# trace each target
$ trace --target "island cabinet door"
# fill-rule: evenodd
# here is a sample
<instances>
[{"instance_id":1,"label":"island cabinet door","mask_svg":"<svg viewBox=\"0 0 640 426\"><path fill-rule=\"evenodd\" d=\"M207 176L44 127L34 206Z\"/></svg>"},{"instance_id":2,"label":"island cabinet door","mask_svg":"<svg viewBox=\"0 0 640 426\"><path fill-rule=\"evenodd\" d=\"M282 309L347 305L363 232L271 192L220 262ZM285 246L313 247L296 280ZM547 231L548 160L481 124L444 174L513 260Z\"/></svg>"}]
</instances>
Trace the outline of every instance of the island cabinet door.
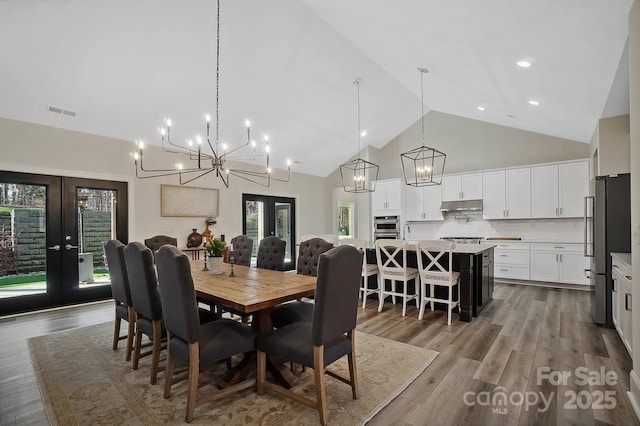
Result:
<instances>
[{"instance_id":1,"label":"island cabinet door","mask_svg":"<svg viewBox=\"0 0 640 426\"><path fill-rule=\"evenodd\" d=\"M493 263L494 249L486 250L481 254L481 263L482 267L481 280L480 284L481 288L479 292L478 303L476 310L476 315L484 309L492 299L494 283Z\"/></svg>"}]
</instances>

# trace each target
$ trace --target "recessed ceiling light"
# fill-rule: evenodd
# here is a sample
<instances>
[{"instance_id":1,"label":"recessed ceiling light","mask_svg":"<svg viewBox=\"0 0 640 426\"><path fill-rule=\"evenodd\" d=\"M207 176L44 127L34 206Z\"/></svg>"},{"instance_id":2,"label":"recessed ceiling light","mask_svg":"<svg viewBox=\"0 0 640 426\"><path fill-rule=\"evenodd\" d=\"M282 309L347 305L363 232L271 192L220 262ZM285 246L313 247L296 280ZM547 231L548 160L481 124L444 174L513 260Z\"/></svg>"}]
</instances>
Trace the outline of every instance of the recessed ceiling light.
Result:
<instances>
[{"instance_id":1,"label":"recessed ceiling light","mask_svg":"<svg viewBox=\"0 0 640 426\"><path fill-rule=\"evenodd\" d=\"M535 106L539 106L540 104L540 102L536 100L529 100L528 104Z\"/></svg>"},{"instance_id":2,"label":"recessed ceiling light","mask_svg":"<svg viewBox=\"0 0 640 426\"><path fill-rule=\"evenodd\" d=\"M531 61L526 59L522 59L522 60L517 61L517 65L522 68L527 68L531 67L532 64Z\"/></svg>"},{"instance_id":3,"label":"recessed ceiling light","mask_svg":"<svg viewBox=\"0 0 640 426\"><path fill-rule=\"evenodd\" d=\"M485 111L485 107L481 106L477 106L477 109L481 111Z\"/></svg>"},{"instance_id":4,"label":"recessed ceiling light","mask_svg":"<svg viewBox=\"0 0 640 426\"><path fill-rule=\"evenodd\" d=\"M362 130L364 131L361 131L361 137L365 137L367 134L366 130Z\"/></svg>"}]
</instances>

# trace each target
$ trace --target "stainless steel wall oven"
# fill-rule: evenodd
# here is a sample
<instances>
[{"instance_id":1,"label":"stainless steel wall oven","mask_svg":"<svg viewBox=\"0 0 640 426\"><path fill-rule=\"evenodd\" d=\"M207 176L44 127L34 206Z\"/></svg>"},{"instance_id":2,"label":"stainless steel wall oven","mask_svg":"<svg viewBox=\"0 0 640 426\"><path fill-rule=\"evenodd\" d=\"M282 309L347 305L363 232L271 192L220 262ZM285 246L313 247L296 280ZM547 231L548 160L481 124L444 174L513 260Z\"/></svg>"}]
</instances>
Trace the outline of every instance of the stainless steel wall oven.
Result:
<instances>
[{"instance_id":1,"label":"stainless steel wall oven","mask_svg":"<svg viewBox=\"0 0 640 426\"><path fill-rule=\"evenodd\" d=\"M400 216L375 216L374 219L374 240L381 239L399 239L400 233Z\"/></svg>"}]
</instances>

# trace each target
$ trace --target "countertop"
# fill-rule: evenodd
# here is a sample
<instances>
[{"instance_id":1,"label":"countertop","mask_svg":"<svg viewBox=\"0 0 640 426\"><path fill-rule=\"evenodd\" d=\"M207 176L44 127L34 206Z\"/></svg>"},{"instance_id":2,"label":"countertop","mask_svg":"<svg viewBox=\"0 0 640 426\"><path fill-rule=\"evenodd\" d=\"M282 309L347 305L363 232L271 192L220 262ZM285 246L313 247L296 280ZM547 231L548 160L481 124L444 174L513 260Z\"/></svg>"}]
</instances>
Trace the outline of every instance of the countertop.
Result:
<instances>
[{"instance_id":1,"label":"countertop","mask_svg":"<svg viewBox=\"0 0 640 426\"><path fill-rule=\"evenodd\" d=\"M489 241L496 243L537 243L560 244L583 244L583 241L571 241L559 239L548 239L544 240L540 239L529 239L513 240L509 240L505 239L505 240L494 239ZM497 238L496 236L492 238Z\"/></svg>"},{"instance_id":2,"label":"countertop","mask_svg":"<svg viewBox=\"0 0 640 426\"><path fill-rule=\"evenodd\" d=\"M611 255L616 257L628 265L629 268L633 267L632 266L632 258L631 253L612 252Z\"/></svg>"},{"instance_id":3,"label":"countertop","mask_svg":"<svg viewBox=\"0 0 640 426\"><path fill-rule=\"evenodd\" d=\"M477 244L465 243L456 244L456 245L452 252L454 253L471 254L475 255L489 249L495 248L497 244L485 243ZM415 250L415 245L418 241L407 241L410 245L410 250Z\"/></svg>"}]
</instances>

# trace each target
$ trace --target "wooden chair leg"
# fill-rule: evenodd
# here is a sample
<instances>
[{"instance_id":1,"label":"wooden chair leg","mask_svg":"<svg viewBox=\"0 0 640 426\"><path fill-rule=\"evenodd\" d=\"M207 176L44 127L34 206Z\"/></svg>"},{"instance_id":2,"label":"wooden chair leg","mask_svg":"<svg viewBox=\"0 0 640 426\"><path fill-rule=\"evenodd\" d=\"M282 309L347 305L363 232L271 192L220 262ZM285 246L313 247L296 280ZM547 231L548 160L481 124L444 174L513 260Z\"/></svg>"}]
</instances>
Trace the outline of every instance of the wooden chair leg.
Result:
<instances>
[{"instance_id":1,"label":"wooden chair leg","mask_svg":"<svg viewBox=\"0 0 640 426\"><path fill-rule=\"evenodd\" d=\"M197 398L199 371L199 343L197 342L189 344L189 360L188 383L188 391L186 411L185 421L189 424L192 420Z\"/></svg>"},{"instance_id":2,"label":"wooden chair leg","mask_svg":"<svg viewBox=\"0 0 640 426\"><path fill-rule=\"evenodd\" d=\"M449 286L448 301L449 299L448 308L448 325L451 325L452 307L452 286Z\"/></svg>"},{"instance_id":3,"label":"wooden chair leg","mask_svg":"<svg viewBox=\"0 0 640 426\"><path fill-rule=\"evenodd\" d=\"M324 346L314 346L314 370L315 382L317 397L317 408L319 412L320 422L322 425L326 425L328 421L328 410L324 382L324 364L323 360Z\"/></svg>"},{"instance_id":4,"label":"wooden chair leg","mask_svg":"<svg viewBox=\"0 0 640 426\"><path fill-rule=\"evenodd\" d=\"M257 391L259 395L264 395L264 384L266 377L266 353L261 351L257 351Z\"/></svg>"},{"instance_id":5,"label":"wooden chair leg","mask_svg":"<svg viewBox=\"0 0 640 426\"><path fill-rule=\"evenodd\" d=\"M173 377L173 373L175 360L174 356L169 349L170 338L170 334L168 331L167 336L167 358L165 370L165 376L164 393L163 395L165 399L169 398L171 393L171 388Z\"/></svg>"},{"instance_id":6,"label":"wooden chair leg","mask_svg":"<svg viewBox=\"0 0 640 426\"><path fill-rule=\"evenodd\" d=\"M159 360L160 356L162 335L161 324L161 320L154 320L152 324L153 326L153 333L152 360L151 371L150 384L154 385L157 381L157 378L159 366Z\"/></svg>"},{"instance_id":7,"label":"wooden chair leg","mask_svg":"<svg viewBox=\"0 0 640 426\"><path fill-rule=\"evenodd\" d=\"M140 356L141 347L142 343L142 334L143 334L140 330L136 330L135 337L135 342L133 350L133 355L132 368L133 370L137 370L138 368Z\"/></svg>"},{"instance_id":8,"label":"wooden chair leg","mask_svg":"<svg viewBox=\"0 0 640 426\"><path fill-rule=\"evenodd\" d=\"M395 306L396 302L396 295L395 295L397 292L397 282L396 280L392 280L392 286L391 286L393 294L392 295L392 302Z\"/></svg>"},{"instance_id":9,"label":"wooden chair leg","mask_svg":"<svg viewBox=\"0 0 640 426\"><path fill-rule=\"evenodd\" d=\"M128 306L128 325L127 342L127 346L126 361L131 361L131 356L133 349L133 341L135 330L135 322L136 314L132 306Z\"/></svg>"},{"instance_id":10,"label":"wooden chair leg","mask_svg":"<svg viewBox=\"0 0 640 426\"><path fill-rule=\"evenodd\" d=\"M121 319L116 313L115 317L114 326L114 330L112 348L113 350L117 350L117 347L119 339L120 329L121 323Z\"/></svg>"},{"instance_id":11,"label":"wooden chair leg","mask_svg":"<svg viewBox=\"0 0 640 426\"><path fill-rule=\"evenodd\" d=\"M430 286L430 297L432 298L430 304L431 311L434 311L434 305L433 298L435 297L434 293L435 291L435 287L432 283Z\"/></svg>"},{"instance_id":12,"label":"wooden chair leg","mask_svg":"<svg viewBox=\"0 0 640 426\"><path fill-rule=\"evenodd\" d=\"M424 294L421 294L418 300L419 300L420 308L418 318L420 320L424 319L423 318L426 303L424 293L426 293L426 284L422 284L422 293Z\"/></svg>"},{"instance_id":13,"label":"wooden chair leg","mask_svg":"<svg viewBox=\"0 0 640 426\"><path fill-rule=\"evenodd\" d=\"M409 282L405 281L403 283L403 294L402 299L403 297L403 303L402 316L404 317L406 314L406 308L408 295L407 291L408 283Z\"/></svg>"},{"instance_id":14,"label":"wooden chair leg","mask_svg":"<svg viewBox=\"0 0 640 426\"><path fill-rule=\"evenodd\" d=\"M380 289L379 295L378 312L381 312L383 308L385 296L384 291L384 287L385 283L383 279L382 281L381 290Z\"/></svg>"},{"instance_id":15,"label":"wooden chair leg","mask_svg":"<svg viewBox=\"0 0 640 426\"><path fill-rule=\"evenodd\" d=\"M347 334L351 341L352 347L352 352L348 354L348 361L351 386L353 399L359 399L359 389L357 371L355 353L355 334L354 330L350 330Z\"/></svg>"}]
</instances>

